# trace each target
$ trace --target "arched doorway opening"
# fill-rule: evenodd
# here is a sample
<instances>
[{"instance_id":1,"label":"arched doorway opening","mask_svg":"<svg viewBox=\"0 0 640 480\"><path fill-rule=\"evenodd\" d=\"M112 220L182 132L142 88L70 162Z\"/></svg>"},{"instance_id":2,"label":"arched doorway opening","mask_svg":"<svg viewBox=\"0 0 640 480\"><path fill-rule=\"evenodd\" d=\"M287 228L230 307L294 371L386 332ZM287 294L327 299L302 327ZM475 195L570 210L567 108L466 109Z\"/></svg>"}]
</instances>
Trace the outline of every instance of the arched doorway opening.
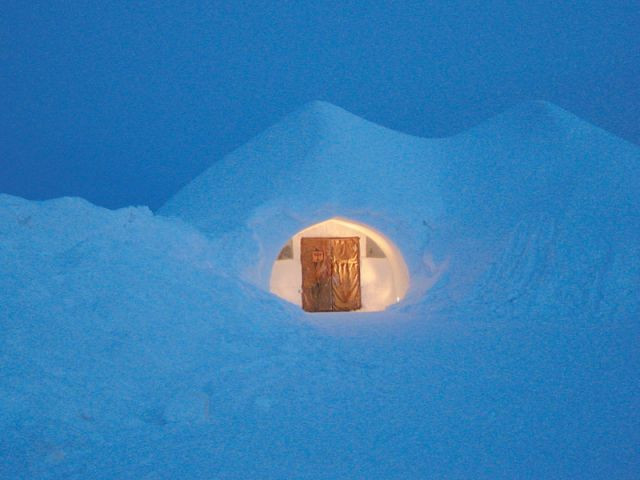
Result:
<instances>
[{"instance_id":1,"label":"arched doorway opening","mask_svg":"<svg viewBox=\"0 0 640 480\"><path fill-rule=\"evenodd\" d=\"M409 287L408 269L398 248L382 233L364 224L337 217L310 226L296 233L282 248L272 267L270 282L270 292L309 311L381 311L403 299Z\"/></svg>"}]
</instances>

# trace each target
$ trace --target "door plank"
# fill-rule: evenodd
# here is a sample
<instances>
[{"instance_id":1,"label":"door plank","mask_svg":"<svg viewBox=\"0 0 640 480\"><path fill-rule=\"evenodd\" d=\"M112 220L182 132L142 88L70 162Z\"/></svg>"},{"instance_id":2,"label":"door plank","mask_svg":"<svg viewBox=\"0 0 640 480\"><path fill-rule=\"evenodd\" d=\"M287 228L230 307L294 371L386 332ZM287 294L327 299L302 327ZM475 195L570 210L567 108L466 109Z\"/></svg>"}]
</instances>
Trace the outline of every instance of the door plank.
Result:
<instances>
[{"instance_id":1,"label":"door plank","mask_svg":"<svg viewBox=\"0 0 640 480\"><path fill-rule=\"evenodd\" d=\"M302 306L305 311L313 312L332 311L331 262L331 248L330 239L326 238L318 238L302 237L301 242L302 286Z\"/></svg>"},{"instance_id":2,"label":"door plank","mask_svg":"<svg viewBox=\"0 0 640 480\"><path fill-rule=\"evenodd\" d=\"M332 298L333 302L332 309L335 311L347 311L356 310L361 308L360 254L359 249L359 237L348 237L346 238L331 238L332 265Z\"/></svg>"}]
</instances>

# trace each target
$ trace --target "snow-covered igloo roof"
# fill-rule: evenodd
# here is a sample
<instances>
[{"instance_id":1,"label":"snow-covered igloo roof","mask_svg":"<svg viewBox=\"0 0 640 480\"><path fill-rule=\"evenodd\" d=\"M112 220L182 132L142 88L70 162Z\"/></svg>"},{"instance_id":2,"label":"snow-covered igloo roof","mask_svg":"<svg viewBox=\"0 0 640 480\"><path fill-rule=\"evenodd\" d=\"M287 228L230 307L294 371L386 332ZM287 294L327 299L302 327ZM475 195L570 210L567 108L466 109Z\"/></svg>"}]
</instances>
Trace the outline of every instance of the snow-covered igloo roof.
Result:
<instances>
[{"instance_id":1,"label":"snow-covered igloo roof","mask_svg":"<svg viewBox=\"0 0 640 480\"><path fill-rule=\"evenodd\" d=\"M417 265L430 223L442 213L442 204L436 181L437 170L428 160L435 146L426 140L409 136L371 123L326 102L312 102L286 118L209 168L181 190L160 209L161 214L181 217L213 237L240 231L255 241L260 259L249 253L239 270L250 267L254 282L262 286L268 285L270 266L285 242L297 232L313 224L335 217L341 217L369 225L385 234L400 248L409 265ZM254 266L262 261L265 265L262 271L256 272Z\"/></svg>"},{"instance_id":2,"label":"snow-covered igloo roof","mask_svg":"<svg viewBox=\"0 0 640 480\"><path fill-rule=\"evenodd\" d=\"M374 124L326 102L311 102L212 165L172 197L157 213L180 218L220 241L221 255L232 272L268 291L272 263L287 240L308 226L337 217L368 225L387 236L401 251L409 271L410 285L407 298L418 298L440 278L444 270L459 269L455 277L461 288L474 282L469 278L481 272L501 248L500 235L529 217L552 216L571 209L583 209L587 203L602 210L611 201L610 193L600 199L583 172L608 167L612 156L616 156L616 178L624 177L622 170L632 168L637 149L547 102L528 102L451 138L429 139L414 137ZM576 185L571 193L566 186Z\"/></svg>"}]
</instances>

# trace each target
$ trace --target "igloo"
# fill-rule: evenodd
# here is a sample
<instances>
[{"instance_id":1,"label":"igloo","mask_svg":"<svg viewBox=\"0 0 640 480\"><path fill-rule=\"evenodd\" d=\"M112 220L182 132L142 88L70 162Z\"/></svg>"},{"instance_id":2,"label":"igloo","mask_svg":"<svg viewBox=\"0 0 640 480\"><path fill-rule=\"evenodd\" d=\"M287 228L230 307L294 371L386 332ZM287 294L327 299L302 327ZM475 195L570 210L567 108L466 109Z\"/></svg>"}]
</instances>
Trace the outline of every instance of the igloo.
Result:
<instances>
[{"instance_id":1,"label":"igloo","mask_svg":"<svg viewBox=\"0 0 640 480\"><path fill-rule=\"evenodd\" d=\"M401 253L391 240L371 227L358 222L336 217L310 226L296 233L283 247L275 260L272 267L269 288L271 292L290 302L301 306L307 311L379 311L403 299L409 286L408 269Z\"/></svg>"},{"instance_id":2,"label":"igloo","mask_svg":"<svg viewBox=\"0 0 640 480\"><path fill-rule=\"evenodd\" d=\"M429 226L442 212L442 202L437 187L435 167L428 161L433 145L425 140L400 133L369 122L328 103L311 102L211 166L171 198L158 212L163 215L179 217L219 240L220 255L230 273L309 311L379 311L412 298L418 298L440 273L431 261L426 269L423 259L429 251L432 232Z\"/></svg>"}]
</instances>

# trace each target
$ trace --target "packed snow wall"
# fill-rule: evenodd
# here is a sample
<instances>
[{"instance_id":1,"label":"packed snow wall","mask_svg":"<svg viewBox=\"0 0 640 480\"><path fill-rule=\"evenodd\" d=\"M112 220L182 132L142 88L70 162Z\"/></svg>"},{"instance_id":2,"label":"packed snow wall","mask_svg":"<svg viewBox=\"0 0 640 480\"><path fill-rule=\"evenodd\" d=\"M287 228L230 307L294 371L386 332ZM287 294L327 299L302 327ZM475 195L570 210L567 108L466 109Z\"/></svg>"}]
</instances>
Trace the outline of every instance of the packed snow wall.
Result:
<instances>
[{"instance_id":1,"label":"packed snow wall","mask_svg":"<svg viewBox=\"0 0 640 480\"><path fill-rule=\"evenodd\" d=\"M109 211L75 198L36 202L0 195L0 478L228 478L349 477L357 470L365 478L523 478L632 478L639 469L639 405L640 231L640 150L549 105L535 103L451 139L426 141L399 135L395 144L383 131L356 126L344 136L331 130L326 114L320 139L313 133L312 161L330 160L352 134L359 143L354 162L381 175L351 177L360 193L345 185L321 189L326 195L310 195L300 180L291 191L280 185L266 198L263 184L282 182L259 174L262 159L299 171L306 157L269 158L269 138L236 171L233 162L176 196L170 211L188 222L152 214L146 207ZM237 278L267 287L274 261L286 241L310 225L338 215L371 226L393 242L406 260L411 286L403 302L382 313L312 317ZM378 176L403 171L404 162L429 165L431 170L405 169L404 188L399 177L385 184ZM392 159L391 165L364 161L379 152ZM367 130L370 144L356 139Z\"/></svg>"},{"instance_id":2,"label":"packed snow wall","mask_svg":"<svg viewBox=\"0 0 640 480\"><path fill-rule=\"evenodd\" d=\"M387 237L401 253L411 278L407 294L395 295L416 300L437 274L424 263L425 252L441 267L445 258L428 249L433 226L443 212L436 165L431 161L439 147L438 143L405 135L365 121L337 107L321 102L314 102L294 113L212 166L180 191L159 210L159 214L179 217L192 224L211 237L219 239L225 266L229 272L268 291L273 263L283 245L298 232L313 225L338 216L370 227Z\"/></svg>"},{"instance_id":3,"label":"packed snow wall","mask_svg":"<svg viewBox=\"0 0 640 480\"><path fill-rule=\"evenodd\" d=\"M383 310L390 305L400 302L404 297L408 289L410 281L407 268L401 253L387 237L365 225L352 222L347 219L335 218L308 227L292 236L285 246L285 251L291 254L280 255L273 261L269 288L271 292L292 303L301 305L301 291L302 279L300 249L300 242L303 237L357 237L359 241L359 263L362 304L360 311L376 311Z\"/></svg>"},{"instance_id":4,"label":"packed snow wall","mask_svg":"<svg viewBox=\"0 0 640 480\"><path fill-rule=\"evenodd\" d=\"M637 193L640 163L639 149L546 102L529 102L456 136L442 139L419 139L372 124L331 105L315 102L291 115L213 165L169 200L158 213L179 217L218 242L221 264L226 272L269 291L273 263L283 245L300 230L337 216L367 225L386 236L403 255L411 282L400 307L426 303L435 308L448 308L461 302L493 306L535 296L541 304L546 296L570 298L575 308L582 300L577 291L600 291L597 282L609 289L638 275L633 251L640 242ZM630 258L629 275L618 268Z\"/></svg>"}]
</instances>

